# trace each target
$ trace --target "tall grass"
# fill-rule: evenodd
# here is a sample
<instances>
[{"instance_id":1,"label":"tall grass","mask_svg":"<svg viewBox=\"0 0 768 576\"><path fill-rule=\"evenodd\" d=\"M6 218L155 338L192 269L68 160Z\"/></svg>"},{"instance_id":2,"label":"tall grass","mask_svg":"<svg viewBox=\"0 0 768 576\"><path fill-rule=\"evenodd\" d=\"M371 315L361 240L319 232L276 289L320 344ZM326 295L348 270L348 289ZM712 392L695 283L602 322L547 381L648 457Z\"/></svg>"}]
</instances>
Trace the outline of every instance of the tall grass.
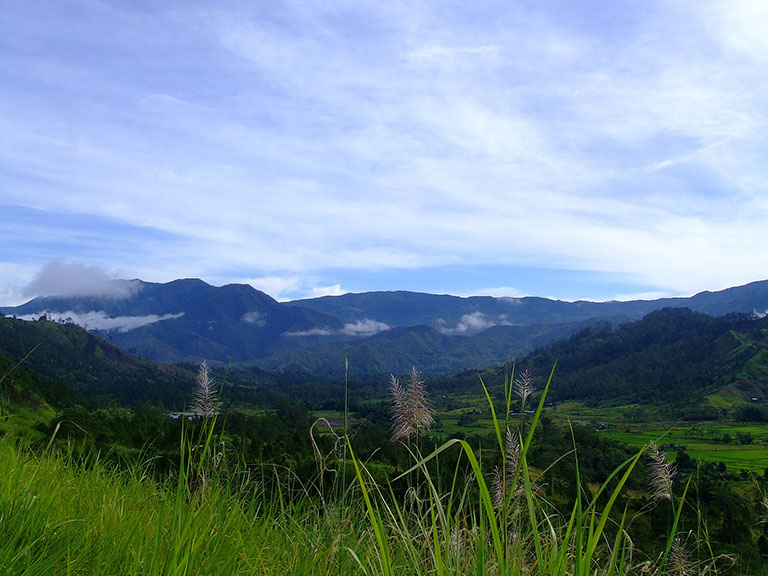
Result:
<instances>
[{"instance_id":1,"label":"tall grass","mask_svg":"<svg viewBox=\"0 0 768 576\"><path fill-rule=\"evenodd\" d=\"M627 533L628 511L617 508L621 493L646 450L640 450L617 468L593 493L578 488L571 510L559 511L538 486L545 472L530 466L528 458L553 376L549 375L534 412L528 420L510 417L514 394L519 394L523 409L534 384L506 376L501 411L483 381L501 465L495 472L488 469L491 458L462 439L450 439L426 455L408 443L413 465L390 483L374 480L367 464L355 455L354 442L345 434L340 467L348 457L352 467L349 485L340 473L332 490L296 484L285 469L237 466L228 461L222 436L215 432L216 410L197 424L185 425L181 440L181 456L176 475L160 482L148 470L152 462L119 469L100 460L97 454L75 459L72 452L51 449L38 454L0 437L0 574L220 574L359 574L393 576L406 575L595 575L716 573L717 564L710 558L693 562L687 549L706 547L706 531L682 532L679 524L687 490L675 500L660 499L659 505L670 506L670 529L659 557L646 557L636 550ZM450 477L440 477L436 461L453 449L460 452L459 462ZM575 459L579 487L578 455L575 451L562 457ZM410 483L402 497L399 483ZM692 543L702 533L705 542Z\"/></svg>"},{"instance_id":2,"label":"tall grass","mask_svg":"<svg viewBox=\"0 0 768 576\"><path fill-rule=\"evenodd\" d=\"M450 439L423 458L416 450L413 466L395 479L395 483L406 477L417 487L410 501L397 501L391 488L377 485L350 449L371 532L375 535L376 554L365 561L356 556L361 569L365 574L479 574L517 575L522 574L570 575L685 574L717 572L717 560L711 555L695 564L688 561L684 541L692 536L679 533L679 523L688 487L671 510L673 518L664 550L658 557L645 557L635 549L627 531L627 509L615 509L625 486L646 451L645 446L616 468L591 496L581 486L576 448L566 456L576 459L576 492L572 509L564 514L545 498L537 486L537 479L544 474L529 465L527 458L545 403L554 372L553 367L530 421L511 422L513 395L519 395L523 416L526 401L533 392L533 381L527 373L516 379L507 375L504 382L503 413L499 412L486 384L480 380L489 405L502 465L490 475L494 481L489 484L481 455L466 440ZM457 490L458 466L449 490L441 491L439 479L433 478L427 464L449 450L459 450L468 465L472 481ZM657 469L654 478L653 490L669 489L671 502L671 467L656 454ZM696 542L697 547L711 550L708 541ZM411 474L420 474L420 481L414 482ZM395 388L395 406L399 407L398 392Z\"/></svg>"},{"instance_id":3,"label":"tall grass","mask_svg":"<svg viewBox=\"0 0 768 576\"><path fill-rule=\"evenodd\" d=\"M73 452L50 450L40 455L0 437L0 574L50 575L63 574L189 575L268 574L352 574L359 572L349 549L365 557L371 545L358 507L335 507L332 513L324 511L307 497L261 497L264 484L259 474L233 473L226 475L215 468L208 471L204 484L199 477L201 462L210 462L209 456L199 451L209 433L188 429L184 441L187 455L177 476L160 483L142 466L118 469L100 460L94 453L90 458L75 458Z\"/></svg>"}]
</instances>

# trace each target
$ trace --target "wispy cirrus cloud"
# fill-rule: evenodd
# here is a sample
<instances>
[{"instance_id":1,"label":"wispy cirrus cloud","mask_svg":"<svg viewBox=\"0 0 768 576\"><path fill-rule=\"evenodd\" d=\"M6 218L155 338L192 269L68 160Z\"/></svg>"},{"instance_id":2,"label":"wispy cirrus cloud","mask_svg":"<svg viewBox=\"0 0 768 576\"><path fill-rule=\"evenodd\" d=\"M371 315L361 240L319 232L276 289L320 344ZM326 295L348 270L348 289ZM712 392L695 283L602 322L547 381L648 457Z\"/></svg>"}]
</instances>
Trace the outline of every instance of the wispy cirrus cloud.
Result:
<instances>
[{"instance_id":1,"label":"wispy cirrus cloud","mask_svg":"<svg viewBox=\"0 0 768 576\"><path fill-rule=\"evenodd\" d=\"M605 292L688 293L756 280L768 265L766 166L762 154L768 144L768 65L764 6L747 2L694 3L681 0L617 9L611 4L493 2L449 9L436 2L379 6L342 3L166 4L150 9L113 4L85 6L76 16L58 4L45 7L45 18L23 3L9 9L0 26L2 99L0 105L0 204L28 214L36 234L8 219L0 224L4 265L46 261L60 255L109 268L113 263L151 281L194 275L225 282L254 278L253 285L280 299L308 296L322 287L335 294L366 272L453 268L458 279L468 270L503 266L521 292L565 296L568 285L531 285L519 271L548 268L594 275L621 286ZM475 292L483 285L424 286L428 291Z\"/></svg>"}]
</instances>

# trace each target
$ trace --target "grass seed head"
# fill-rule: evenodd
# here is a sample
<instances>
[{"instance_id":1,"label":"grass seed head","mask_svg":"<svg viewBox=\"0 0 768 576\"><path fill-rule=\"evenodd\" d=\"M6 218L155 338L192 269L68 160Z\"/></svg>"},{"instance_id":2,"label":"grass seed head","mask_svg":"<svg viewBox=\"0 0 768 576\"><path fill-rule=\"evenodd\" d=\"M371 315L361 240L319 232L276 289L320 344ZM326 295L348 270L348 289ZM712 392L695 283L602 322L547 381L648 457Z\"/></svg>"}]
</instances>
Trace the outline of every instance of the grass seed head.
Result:
<instances>
[{"instance_id":1,"label":"grass seed head","mask_svg":"<svg viewBox=\"0 0 768 576\"><path fill-rule=\"evenodd\" d=\"M507 476L512 479L518 467L520 454L520 443L518 435L507 428L506 432L505 443L506 462Z\"/></svg>"},{"instance_id":2,"label":"grass seed head","mask_svg":"<svg viewBox=\"0 0 768 576\"><path fill-rule=\"evenodd\" d=\"M434 422L432 411L423 382L418 371L413 367L408 382L404 387L393 374L390 379L390 391L393 401L392 439L396 441L410 438L414 434L421 436L425 432L430 429Z\"/></svg>"},{"instance_id":3,"label":"grass seed head","mask_svg":"<svg viewBox=\"0 0 768 576\"><path fill-rule=\"evenodd\" d=\"M208 418L218 414L218 393L216 381L210 376L210 372L206 361L203 361L199 367L196 380L197 384L194 395L192 407L193 411L199 414L204 418Z\"/></svg>"},{"instance_id":4,"label":"grass seed head","mask_svg":"<svg viewBox=\"0 0 768 576\"><path fill-rule=\"evenodd\" d=\"M669 554L669 561L668 563L674 574L682 576L686 576L692 572L692 566L689 553L682 539L678 536L676 536L673 541Z\"/></svg>"},{"instance_id":5,"label":"grass seed head","mask_svg":"<svg viewBox=\"0 0 768 576\"><path fill-rule=\"evenodd\" d=\"M491 495L493 507L498 510L503 506L509 492L510 483L512 483L519 464L520 450L520 444L518 435L507 428L505 438L505 468L503 469L497 466L494 470L492 481L492 491ZM516 498L521 492L522 487L518 486L514 494Z\"/></svg>"},{"instance_id":6,"label":"grass seed head","mask_svg":"<svg viewBox=\"0 0 768 576\"><path fill-rule=\"evenodd\" d=\"M520 397L524 404L528 398L534 390L534 379L528 370L525 370L519 377L514 380L513 387L514 392Z\"/></svg>"},{"instance_id":7,"label":"grass seed head","mask_svg":"<svg viewBox=\"0 0 768 576\"><path fill-rule=\"evenodd\" d=\"M506 495L505 492L504 475L500 467L496 466L493 472L491 496L493 508L497 510L501 509L504 503Z\"/></svg>"},{"instance_id":8,"label":"grass seed head","mask_svg":"<svg viewBox=\"0 0 768 576\"><path fill-rule=\"evenodd\" d=\"M650 452L649 456L651 461L650 470L650 478L651 490L653 498L659 500L667 499L672 501L672 487L676 471L675 466L671 463L667 462L665 453L661 451L655 443L651 443L649 447Z\"/></svg>"}]
</instances>

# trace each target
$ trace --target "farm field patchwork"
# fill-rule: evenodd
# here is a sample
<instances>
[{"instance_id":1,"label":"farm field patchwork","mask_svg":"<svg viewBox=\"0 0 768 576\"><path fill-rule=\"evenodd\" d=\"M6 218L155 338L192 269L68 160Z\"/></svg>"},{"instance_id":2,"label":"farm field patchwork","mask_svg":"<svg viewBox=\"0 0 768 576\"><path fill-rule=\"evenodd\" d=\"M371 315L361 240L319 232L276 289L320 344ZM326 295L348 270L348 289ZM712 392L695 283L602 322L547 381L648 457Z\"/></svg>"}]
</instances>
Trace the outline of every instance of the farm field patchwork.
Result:
<instances>
[{"instance_id":1,"label":"farm field patchwork","mask_svg":"<svg viewBox=\"0 0 768 576\"><path fill-rule=\"evenodd\" d=\"M568 417L577 422L593 425L607 436L633 447L637 447L652 441L665 447L669 458L674 459L678 451L684 449L690 457L703 462L723 462L730 473L737 473L743 470L760 473L768 467L768 423L758 423L722 421L690 422L675 420L660 420L652 407L624 406L605 408L589 408L582 404L572 403L559 406L549 414L558 414L558 420ZM639 415L645 415L649 420L639 421ZM626 417L631 416L632 422Z\"/></svg>"},{"instance_id":2,"label":"farm field patchwork","mask_svg":"<svg viewBox=\"0 0 768 576\"><path fill-rule=\"evenodd\" d=\"M641 447L644 443L655 442L665 448L669 459L673 460L679 450L683 450L692 458L702 462L724 463L731 474L745 470L761 474L768 468L768 423L758 423L722 421L690 422L667 419L655 407L632 405L592 408L576 402L569 402L546 408L544 414L548 415L556 425L567 426L568 422L593 426L608 437L632 447ZM460 432L467 434L480 433L492 430L493 424L488 412L487 400L481 395L460 395L435 399L439 425L437 431L448 435Z\"/></svg>"},{"instance_id":3,"label":"farm field patchwork","mask_svg":"<svg viewBox=\"0 0 768 576\"><path fill-rule=\"evenodd\" d=\"M661 427L655 424L645 426L634 424L630 427L619 429L605 428L605 434L630 446L639 446L646 442L653 441L669 447L667 451L670 459L674 458L678 450L683 449L691 458L706 462L723 462L730 472L739 472L741 469L760 473L768 467L768 424L730 424L708 423L703 425L676 424L669 427Z\"/></svg>"}]
</instances>

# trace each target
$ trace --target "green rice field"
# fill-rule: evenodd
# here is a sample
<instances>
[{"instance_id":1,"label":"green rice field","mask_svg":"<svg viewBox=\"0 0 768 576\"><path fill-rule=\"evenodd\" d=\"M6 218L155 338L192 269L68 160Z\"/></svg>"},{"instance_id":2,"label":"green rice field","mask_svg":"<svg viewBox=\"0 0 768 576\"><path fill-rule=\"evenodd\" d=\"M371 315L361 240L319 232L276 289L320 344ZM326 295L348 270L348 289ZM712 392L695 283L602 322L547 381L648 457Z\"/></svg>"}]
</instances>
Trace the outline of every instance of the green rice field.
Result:
<instances>
[{"instance_id":1,"label":"green rice field","mask_svg":"<svg viewBox=\"0 0 768 576\"><path fill-rule=\"evenodd\" d=\"M631 405L594 408L575 402L569 402L547 408L544 413L556 424L566 425L570 422L592 426L609 437L632 447L639 447L648 442L654 442L665 447L669 458L674 459L678 450L684 449L690 457L702 462L723 462L730 473L738 473L742 470L761 473L768 468L768 423L739 423L727 421L707 422L687 422L664 419L656 407ZM485 399L478 395L463 395L440 398L435 401L440 426L439 431L449 435L460 431L466 434L487 431L492 427L492 422L483 406Z\"/></svg>"}]
</instances>

